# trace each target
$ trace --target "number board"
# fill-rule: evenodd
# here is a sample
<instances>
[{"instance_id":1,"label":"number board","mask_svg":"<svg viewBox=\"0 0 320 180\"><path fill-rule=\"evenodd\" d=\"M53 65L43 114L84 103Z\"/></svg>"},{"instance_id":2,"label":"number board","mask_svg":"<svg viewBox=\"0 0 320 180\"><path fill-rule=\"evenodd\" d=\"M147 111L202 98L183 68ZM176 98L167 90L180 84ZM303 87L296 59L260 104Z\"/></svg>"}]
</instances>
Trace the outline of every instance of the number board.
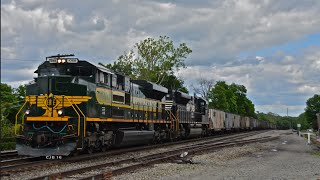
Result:
<instances>
[{"instance_id":1,"label":"number board","mask_svg":"<svg viewBox=\"0 0 320 180\"><path fill-rule=\"evenodd\" d=\"M67 61L65 62L70 63L78 63L78 59L76 58L69 58L65 60Z\"/></svg>"},{"instance_id":2,"label":"number board","mask_svg":"<svg viewBox=\"0 0 320 180\"><path fill-rule=\"evenodd\" d=\"M50 63L57 63L57 59L55 58L50 58L48 59Z\"/></svg>"}]
</instances>

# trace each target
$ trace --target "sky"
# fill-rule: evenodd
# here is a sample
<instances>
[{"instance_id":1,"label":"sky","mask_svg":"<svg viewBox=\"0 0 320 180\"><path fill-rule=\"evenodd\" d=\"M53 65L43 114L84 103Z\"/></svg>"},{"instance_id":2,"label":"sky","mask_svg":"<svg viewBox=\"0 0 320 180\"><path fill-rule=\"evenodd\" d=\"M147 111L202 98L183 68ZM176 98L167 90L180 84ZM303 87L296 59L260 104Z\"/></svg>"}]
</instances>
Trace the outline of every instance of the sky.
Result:
<instances>
[{"instance_id":1,"label":"sky","mask_svg":"<svg viewBox=\"0 0 320 180\"><path fill-rule=\"evenodd\" d=\"M46 56L58 54L73 53L78 57L93 62L112 63L121 55L129 51L137 43L149 37L155 38L166 35L177 45L185 42L193 51L185 61L187 68L181 70L176 74L185 81L186 86L190 86L202 78L210 80L241 84L247 87L247 96L253 101L257 112L271 112L283 115L287 115L287 107L290 116L297 116L304 111L306 100L316 94L320 94L320 0L314 0L208 0L193 1L189 0L162 1L142 0L79 1L51 0L1 0L1 83L7 83L14 87L30 82L35 76L34 72Z\"/></svg>"}]
</instances>

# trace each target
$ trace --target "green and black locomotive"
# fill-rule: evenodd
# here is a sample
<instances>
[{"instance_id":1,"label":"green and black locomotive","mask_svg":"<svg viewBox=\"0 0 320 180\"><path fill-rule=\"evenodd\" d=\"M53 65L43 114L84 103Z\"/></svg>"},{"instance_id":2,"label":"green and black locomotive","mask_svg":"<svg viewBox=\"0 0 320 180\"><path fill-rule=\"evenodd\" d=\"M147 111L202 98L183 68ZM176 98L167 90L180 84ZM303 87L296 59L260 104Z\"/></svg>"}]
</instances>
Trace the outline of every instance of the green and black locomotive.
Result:
<instances>
[{"instance_id":1,"label":"green and black locomotive","mask_svg":"<svg viewBox=\"0 0 320 180\"><path fill-rule=\"evenodd\" d=\"M94 151L104 151L112 147L151 143L155 143L180 138L186 138L193 136L208 135L209 122L207 112L207 102L202 98L188 95L181 92L170 90L154 83L143 80L133 80L121 73L112 72L104 67L76 58L71 55L57 55L48 57L36 70L37 76L27 87L27 93L24 104L16 116L16 124L21 127L17 133L17 142L16 149L20 155L42 156L53 155L61 155L66 156L77 151L86 151L90 153Z\"/></svg>"}]
</instances>

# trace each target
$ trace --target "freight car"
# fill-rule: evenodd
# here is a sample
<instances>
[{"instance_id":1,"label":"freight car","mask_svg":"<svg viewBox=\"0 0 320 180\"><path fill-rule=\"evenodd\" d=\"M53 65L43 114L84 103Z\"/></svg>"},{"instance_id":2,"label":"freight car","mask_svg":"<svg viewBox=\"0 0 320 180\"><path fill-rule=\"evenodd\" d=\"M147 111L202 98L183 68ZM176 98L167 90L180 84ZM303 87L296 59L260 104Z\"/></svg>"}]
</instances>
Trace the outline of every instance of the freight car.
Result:
<instances>
[{"instance_id":1,"label":"freight car","mask_svg":"<svg viewBox=\"0 0 320 180\"><path fill-rule=\"evenodd\" d=\"M176 140L200 136L206 136L218 131L257 129L257 123L250 120L249 128L249 118L213 109L208 109L208 102L201 97L193 96L177 91L171 90L157 84L143 80L133 80L121 73L117 73L98 65L76 58L71 55L57 55L48 57L36 70L37 76L31 84L27 85L25 103L20 109L16 117L16 127L22 127L18 130L16 149L20 155L40 156L55 155L67 155L80 151L91 153L95 151L105 151L110 148L116 147ZM260 128L265 128L268 124L263 124Z\"/></svg>"}]
</instances>

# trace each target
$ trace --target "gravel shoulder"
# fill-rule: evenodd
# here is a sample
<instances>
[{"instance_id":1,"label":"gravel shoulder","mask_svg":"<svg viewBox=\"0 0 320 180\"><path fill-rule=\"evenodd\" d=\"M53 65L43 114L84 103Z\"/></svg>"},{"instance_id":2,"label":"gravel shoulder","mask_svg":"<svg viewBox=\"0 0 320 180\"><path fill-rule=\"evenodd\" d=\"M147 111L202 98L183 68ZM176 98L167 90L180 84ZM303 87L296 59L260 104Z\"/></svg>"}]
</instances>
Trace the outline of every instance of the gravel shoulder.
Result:
<instances>
[{"instance_id":1,"label":"gravel shoulder","mask_svg":"<svg viewBox=\"0 0 320 180\"><path fill-rule=\"evenodd\" d=\"M157 164L150 168L141 170L128 174L124 174L120 176L114 177L114 179L172 179L176 180L183 179L192 179L196 180L209 179L274 179L320 179L320 156L315 154L315 149L311 146L306 144L306 140L289 131L276 130L256 135L256 137L269 136L275 136L280 135L280 139L269 142L252 144L240 147L225 148L214 152L192 157L192 161L196 164L181 164L171 163Z\"/></svg>"}]
</instances>

